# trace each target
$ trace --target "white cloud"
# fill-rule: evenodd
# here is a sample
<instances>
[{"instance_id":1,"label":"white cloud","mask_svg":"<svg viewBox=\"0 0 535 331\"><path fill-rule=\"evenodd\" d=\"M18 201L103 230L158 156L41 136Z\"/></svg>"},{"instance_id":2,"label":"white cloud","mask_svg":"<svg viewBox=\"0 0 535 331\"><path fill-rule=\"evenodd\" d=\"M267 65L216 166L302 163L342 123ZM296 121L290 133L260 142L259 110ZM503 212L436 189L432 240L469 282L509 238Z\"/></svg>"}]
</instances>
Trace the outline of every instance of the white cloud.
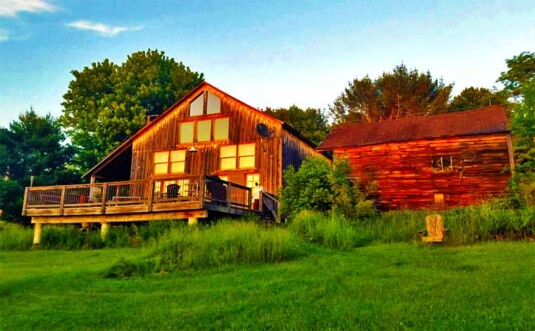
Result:
<instances>
[{"instance_id":1,"label":"white cloud","mask_svg":"<svg viewBox=\"0 0 535 331\"><path fill-rule=\"evenodd\" d=\"M48 2L48 0L0 0L0 16L14 17L20 12L31 12L35 13L42 12L53 12L57 10L57 7Z\"/></svg>"},{"instance_id":2,"label":"white cloud","mask_svg":"<svg viewBox=\"0 0 535 331\"><path fill-rule=\"evenodd\" d=\"M83 20L79 20L77 21L66 24L67 26L82 30L93 31L103 36L107 37L111 37L123 32L130 31L134 31L142 29L142 27L133 27L111 26L100 23Z\"/></svg>"},{"instance_id":3,"label":"white cloud","mask_svg":"<svg viewBox=\"0 0 535 331\"><path fill-rule=\"evenodd\" d=\"M3 42L8 40L9 38L8 33L4 30L0 29L0 42Z\"/></svg>"}]
</instances>

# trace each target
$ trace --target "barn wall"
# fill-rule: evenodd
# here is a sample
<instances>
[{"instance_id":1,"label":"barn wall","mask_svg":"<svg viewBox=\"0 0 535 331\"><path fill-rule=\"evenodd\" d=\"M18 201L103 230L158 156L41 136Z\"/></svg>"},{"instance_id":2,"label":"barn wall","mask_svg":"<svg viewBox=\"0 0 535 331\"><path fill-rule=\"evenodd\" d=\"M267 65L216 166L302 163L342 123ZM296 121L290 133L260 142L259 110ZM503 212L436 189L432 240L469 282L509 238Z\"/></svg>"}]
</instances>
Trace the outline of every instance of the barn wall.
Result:
<instances>
[{"instance_id":1,"label":"barn wall","mask_svg":"<svg viewBox=\"0 0 535 331\"><path fill-rule=\"evenodd\" d=\"M281 178L281 139L282 127L281 123L252 109L246 105L206 85L202 91L207 90L221 98L221 113L219 114L189 117L189 103L197 97L201 91L191 96L143 134L134 140L131 173L131 179L162 178L166 176L154 177L153 160L153 153L157 151L181 149L188 149L192 144L179 145L179 130L181 121L212 119L222 117L230 117L229 130L229 140L220 142L200 142L192 143L199 152L193 153L186 152L186 173L194 175L201 174L215 174L228 176L230 181L245 184L245 174L250 173L260 173L262 185L266 191L273 193L282 185ZM220 171L219 159L220 155L219 151L221 145L245 144L246 143L256 143L255 168L244 170ZM273 134L271 138L261 140L256 131L257 123L264 123Z\"/></svg>"},{"instance_id":2,"label":"barn wall","mask_svg":"<svg viewBox=\"0 0 535 331\"><path fill-rule=\"evenodd\" d=\"M478 136L445 138L386 144L335 150L335 158L348 158L353 169L352 176L360 179L364 186L373 181L377 184L378 204L381 209L392 209L405 208L418 209L432 207L442 194L447 207L470 205L488 197L506 193L511 171L504 170L510 163L506 133ZM433 166L433 157L452 157L453 169L437 170Z\"/></svg>"}]
</instances>

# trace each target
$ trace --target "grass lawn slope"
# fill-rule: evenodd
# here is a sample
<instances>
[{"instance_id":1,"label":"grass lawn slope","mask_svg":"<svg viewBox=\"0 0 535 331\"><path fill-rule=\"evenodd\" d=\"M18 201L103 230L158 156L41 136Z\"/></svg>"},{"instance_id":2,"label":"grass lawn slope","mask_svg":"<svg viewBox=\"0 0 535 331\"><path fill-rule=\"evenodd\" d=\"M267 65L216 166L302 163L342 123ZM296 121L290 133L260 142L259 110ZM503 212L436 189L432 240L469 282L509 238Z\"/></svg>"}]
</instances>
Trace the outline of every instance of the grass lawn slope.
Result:
<instances>
[{"instance_id":1,"label":"grass lawn slope","mask_svg":"<svg viewBox=\"0 0 535 331\"><path fill-rule=\"evenodd\" d=\"M309 255L292 261L273 264L233 266L147 275L125 279L102 278L101 274L120 258L136 259L147 255L146 249L105 249L94 251L0 251L0 330L30 330L175 329L449 329L494 330L535 328L535 250L530 242L490 242L471 246L453 247L425 247L404 243L373 245L342 252L309 246Z\"/></svg>"}]
</instances>

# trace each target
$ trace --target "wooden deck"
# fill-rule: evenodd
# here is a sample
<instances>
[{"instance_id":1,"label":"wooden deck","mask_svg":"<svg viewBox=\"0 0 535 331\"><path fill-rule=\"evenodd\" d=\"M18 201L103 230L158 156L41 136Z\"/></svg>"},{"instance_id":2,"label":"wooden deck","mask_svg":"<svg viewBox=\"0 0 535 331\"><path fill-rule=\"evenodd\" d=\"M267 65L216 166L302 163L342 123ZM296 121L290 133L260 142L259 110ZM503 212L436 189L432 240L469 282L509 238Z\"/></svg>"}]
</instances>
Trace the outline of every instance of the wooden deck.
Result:
<instances>
[{"instance_id":1,"label":"wooden deck","mask_svg":"<svg viewBox=\"0 0 535 331\"><path fill-rule=\"evenodd\" d=\"M23 215L32 217L32 222L37 224L46 223L50 224L71 223L103 223L159 220L163 219L202 218L207 217L209 211L233 215L241 215L251 212L252 202L251 189L247 187L208 176L178 176L155 180L145 180L88 184L38 187L27 187L25 193L23 207Z\"/></svg>"}]
</instances>

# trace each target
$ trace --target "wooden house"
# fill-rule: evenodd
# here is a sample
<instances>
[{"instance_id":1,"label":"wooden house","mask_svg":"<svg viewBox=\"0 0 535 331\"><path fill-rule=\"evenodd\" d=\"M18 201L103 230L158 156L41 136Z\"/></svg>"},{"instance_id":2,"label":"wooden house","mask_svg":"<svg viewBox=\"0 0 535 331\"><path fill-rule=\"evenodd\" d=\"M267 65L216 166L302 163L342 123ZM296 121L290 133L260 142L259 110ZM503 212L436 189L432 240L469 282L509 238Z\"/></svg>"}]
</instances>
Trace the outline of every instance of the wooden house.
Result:
<instances>
[{"instance_id":1,"label":"wooden house","mask_svg":"<svg viewBox=\"0 0 535 331\"><path fill-rule=\"evenodd\" d=\"M251 210L256 191L262 188L260 208L276 216L277 212L277 203L273 196L283 184L282 175L284 169L290 166L299 167L304 158L310 155L320 155L313 144L287 124L238 100L204 81L159 116L153 119L91 169L83 176L90 179L90 184L65 186L26 188L23 215L32 216L32 223L75 223L98 222L107 227L107 223L125 221L188 218L193 222L198 218L207 217L209 213L241 214Z\"/></svg>"},{"instance_id":2,"label":"wooden house","mask_svg":"<svg viewBox=\"0 0 535 331\"><path fill-rule=\"evenodd\" d=\"M373 183L376 188L377 204L380 209L394 209L405 208L418 209L440 207L465 206L489 197L502 195L507 191L508 181L514 168L513 152L510 132L504 109L500 106L492 106L474 110L419 117L402 118L397 120L373 123L346 124L336 127L320 145L317 151L332 151L335 158L347 158L352 168L351 176L359 180L363 186Z\"/></svg>"}]
</instances>

